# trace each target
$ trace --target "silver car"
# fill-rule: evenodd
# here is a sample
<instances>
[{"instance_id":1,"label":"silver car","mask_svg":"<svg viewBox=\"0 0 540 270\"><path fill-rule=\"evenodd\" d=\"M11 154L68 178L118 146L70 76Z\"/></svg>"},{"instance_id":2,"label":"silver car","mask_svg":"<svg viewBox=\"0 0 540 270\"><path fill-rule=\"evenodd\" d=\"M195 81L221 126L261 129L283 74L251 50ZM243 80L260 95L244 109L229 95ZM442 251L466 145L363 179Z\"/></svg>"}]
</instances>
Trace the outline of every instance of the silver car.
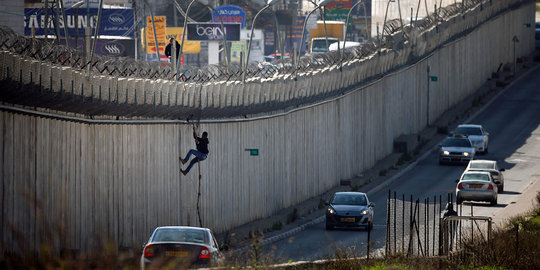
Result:
<instances>
[{"instance_id":1,"label":"silver car","mask_svg":"<svg viewBox=\"0 0 540 270\"><path fill-rule=\"evenodd\" d=\"M370 202L366 194L359 192L336 192L328 204L326 215L326 229L330 230L336 227L363 227L370 231L373 227L374 203Z\"/></svg>"},{"instance_id":2,"label":"silver car","mask_svg":"<svg viewBox=\"0 0 540 270\"><path fill-rule=\"evenodd\" d=\"M177 268L186 269L194 265L209 267L217 264L221 257L217 242L214 236L210 230L206 228L183 226L166 226L156 228L145 245L140 260L140 266L141 270L148 268L156 269L165 268Z\"/></svg>"},{"instance_id":3,"label":"silver car","mask_svg":"<svg viewBox=\"0 0 540 270\"><path fill-rule=\"evenodd\" d=\"M497 197L498 189L497 184L494 183L490 173L482 171L465 171L462 175L457 185L456 190L456 201L459 205L464 201L485 201L490 202L491 205L497 205Z\"/></svg>"},{"instance_id":4,"label":"silver car","mask_svg":"<svg viewBox=\"0 0 540 270\"><path fill-rule=\"evenodd\" d=\"M454 136L461 135L469 138L476 149L476 152L485 154L488 153L489 133L485 131L482 125L467 124L459 125L453 133Z\"/></svg>"},{"instance_id":5,"label":"silver car","mask_svg":"<svg viewBox=\"0 0 540 270\"><path fill-rule=\"evenodd\" d=\"M504 191L504 176L502 172L506 169L499 167L496 161L490 160L473 160L467 165L466 171L485 171L490 173L493 179L494 183L496 183L498 187L498 192L501 193Z\"/></svg>"},{"instance_id":6,"label":"silver car","mask_svg":"<svg viewBox=\"0 0 540 270\"><path fill-rule=\"evenodd\" d=\"M476 149L472 145L471 141L465 137L455 136L457 137L450 137L446 138L440 146L439 160L439 164L454 163L467 163L474 158Z\"/></svg>"}]
</instances>

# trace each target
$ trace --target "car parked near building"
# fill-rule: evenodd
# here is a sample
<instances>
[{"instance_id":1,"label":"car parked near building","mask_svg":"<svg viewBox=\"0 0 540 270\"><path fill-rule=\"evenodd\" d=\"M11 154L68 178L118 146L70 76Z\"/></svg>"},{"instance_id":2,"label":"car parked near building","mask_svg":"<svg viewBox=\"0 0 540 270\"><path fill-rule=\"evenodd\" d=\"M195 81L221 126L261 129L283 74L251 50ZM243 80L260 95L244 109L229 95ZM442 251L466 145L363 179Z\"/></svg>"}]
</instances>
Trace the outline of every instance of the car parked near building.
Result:
<instances>
[{"instance_id":1,"label":"car parked near building","mask_svg":"<svg viewBox=\"0 0 540 270\"><path fill-rule=\"evenodd\" d=\"M497 205L497 197L498 189L497 185L493 180L489 172L481 171L465 171L460 178L457 185L456 190L456 201L459 205L464 201L485 201L490 202L491 205Z\"/></svg>"},{"instance_id":2,"label":"car parked near building","mask_svg":"<svg viewBox=\"0 0 540 270\"><path fill-rule=\"evenodd\" d=\"M496 183L498 187L498 192L501 193L504 191L504 176L502 172L506 169L498 167L497 161L491 160L474 160L470 162L467 167L465 171L485 171L490 173L493 179L494 183Z\"/></svg>"},{"instance_id":3,"label":"car parked near building","mask_svg":"<svg viewBox=\"0 0 540 270\"><path fill-rule=\"evenodd\" d=\"M154 231L145 245L140 260L140 268L144 269L149 267L157 269L164 268L174 269L178 268L185 269L193 265L202 266L211 266L216 265L221 256L216 239L210 229L198 227L180 226L168 226L164 227L157 227Z\"/></svg>"},{"instance_id":4,"label":"car parked near building","mask_svg":"<svg viewBox=\"0 0 540 270\"><path fill-rule=\"evenodd\" d=\"M466 164L471 160L473 160L475 155L476 151L471 142L468 138L458 135L451 137L447 137L440 146L439 160L439 164L447 164L451 163Z\"/></svg>"},{"instance_id":5,"label":"car parked near building","mask_svg":"<svg viewBox=\"0 0 540 270\"><path fill-rule=\"evenodd\" d=\"M363 227L370 231L373 227L374 203L370 202L366 194L361 192L336 192L327 204L328 205L326 213L326 229L330 230L336 227Z\"/></svg>"},{"instance_id":6,"label":"car parked near building","mask_svg":"<svg viewBox=\"0 0 540 270\"><path fill-rule=\"evenodd\" d=\"M489 133L485 131L482 125L466 124L462 124L457 127L453 133L454 136L461 135L469 138L476 149L476 153L484 153L482 154L488 153Z\"/></svg>"}]
</instances>

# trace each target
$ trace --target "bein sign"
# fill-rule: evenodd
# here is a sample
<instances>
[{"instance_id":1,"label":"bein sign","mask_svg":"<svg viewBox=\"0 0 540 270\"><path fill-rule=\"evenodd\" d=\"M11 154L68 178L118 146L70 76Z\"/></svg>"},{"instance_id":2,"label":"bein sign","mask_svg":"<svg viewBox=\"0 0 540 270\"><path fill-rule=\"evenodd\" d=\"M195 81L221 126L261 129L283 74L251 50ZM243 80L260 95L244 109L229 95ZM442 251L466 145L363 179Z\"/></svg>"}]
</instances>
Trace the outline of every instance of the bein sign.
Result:
<instances>
[{"instance_id":1,"label":"bein sign","mask_svg":"<svg viewBox=\"0 0 540 270\"><path fill-rule=\"evenodd\" d=\"M223 24L224 29L223 29L225 33L222 32L220 23L187 23L187 39L191 41L218 41L223 40L223 34L228 41L240 41L240 23L230 24Z\"/></svg>"}]
</instances>

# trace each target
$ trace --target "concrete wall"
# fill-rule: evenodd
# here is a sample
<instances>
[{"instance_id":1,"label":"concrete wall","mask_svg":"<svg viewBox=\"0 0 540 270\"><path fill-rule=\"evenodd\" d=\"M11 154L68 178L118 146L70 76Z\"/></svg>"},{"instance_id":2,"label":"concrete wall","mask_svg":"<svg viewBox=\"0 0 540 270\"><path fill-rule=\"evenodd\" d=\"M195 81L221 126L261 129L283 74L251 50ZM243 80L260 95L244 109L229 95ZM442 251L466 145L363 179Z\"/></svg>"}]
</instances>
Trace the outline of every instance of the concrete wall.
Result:
<instances>
[{"instance_id":1,"label":"concrete wall","mask_svg":"<svg viewBox=\"0 0 540 270\"><path fill-rule=\"evenodd\" d=\"M397 67L401 68L365 86L348 91L339 97L315 104L252 119L202 120L201 129L210 133L209 158L201 164L200 212L203 225L219 232L274 213L284 208L322 193L346 179L360 173L391 152L394 138L420 131L427 124L427 90L430 83L429 118L431 122L450 107L469 95L482 84L499 65L512 61L512 37L517 34L522 42L517 44L517 56L529 55L533 48L533 30L523 27L523 20L534 20L534 7L532 3L496 16L479 27L430 53L414 65L404 66L410 55L430 51L452 35L433 29L411 42L415 45L399 51L383 51L367 59L346 62L342 73L333 66L314 74L302 74L297 81L287 78L276 78L265 82L253 81L245 84L204 85L202 94L198 96L197 85L176 85L163 81L141 81L145 86L137 89L150 100L154 93L179 92L177 99L186 106L219 107L256 105L271 100L289 104L307 97L356 85L368 78ZM199 225L197 204L199 187L197 166L187 177L180 176L178 158L194 146L190 125L181 122L131 123L117 124L82 120L77 122L1 110L0 115L0 158L2 181L1 238L3 250L29 250L44 242L53 243L59 248L87 250L106 241L112 241L118 246L139 247L157 225ZM122 85L131 85L122 78L94 77L87 79L69 68L48 66L44 63L33 70L70 80L85 81L115 91L112 98L132 95ZM453 23L441 28L458 33L475 25L496 11L485 8L474 16L458 17ZM7 68L18 70L30 60L13 57L4 51L0 56L0 78L18 80L21 73L7 73ZM426 72L428 64L432 74L440 77L437 82L428 82ZM259 148L259 156L250 156L246 148ZM51 90L56 91L65 83L54 80ZM21 232L25 237L18 240L15 232ZM22 78L29 78L27 70L23 69Z\"/></svg>"}]
</instances>

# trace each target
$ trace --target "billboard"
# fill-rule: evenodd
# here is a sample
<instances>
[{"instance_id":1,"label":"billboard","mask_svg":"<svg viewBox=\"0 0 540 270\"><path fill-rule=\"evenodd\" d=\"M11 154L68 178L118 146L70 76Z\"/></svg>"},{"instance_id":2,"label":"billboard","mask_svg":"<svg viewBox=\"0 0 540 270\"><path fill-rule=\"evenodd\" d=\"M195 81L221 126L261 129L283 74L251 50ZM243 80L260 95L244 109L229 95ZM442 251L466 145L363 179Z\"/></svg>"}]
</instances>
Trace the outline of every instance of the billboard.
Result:
<instances>
[{"instance_id":1,"label":"billboard","mask_svg":"<svg viewBox=\"0 0 540 270\"><path fill-rule=\"evenodd\" d=\"M146 38L146 43L147 53L157 53L156 47L156 43L154 35L154 24L156 31L156 35L160 53L163 54L165 50L167 44L166 35L166 16L154 16L154 23L152 23L152 17L148 15L147 19Z\"/></svg>"},{"instance_id":2,"label":"billboard","mask_svg":"<svg viewBox=\"0 0 540 270\"><path fill-rule=\"evenodd\" d=\"M219 23L222 19L223 23L241 23L241 28L245 28L246 14L246 12L240 7L233 5L226 5L215 8L216 12L212 12L212 21L216 23Z\"/></svg>"},{"instance_id":3,"label":"billboard","mask_svg":"<svg viewBox=\"0 0 540 270\"><path fill-rule=\"evenodd\" d=\"M166 40L169 40L169 38L175 38L180 44L181 42L183 31L183 27L167 27L166 30ZM200 42L198 41L188 41L185 37L184 44L183 53L199 53L200 51Z\"/></svg>"},{"instance_id":4,"label":"billboard","mask_svg":"<svg viewBox=\"0 0 540 270\"><path fill-rule=\"evenodd\" d=\"M220 23L187 23L187 34L188 40L201 41L218 41L223 40L223 33L228 41L240 41L240 25L242 25L238 23L232 24L223 24L225 34L222 32Z\"/></svg>"},{"instance_id":5,"label":"billboard","mask_svg":"<svg viewBox=\"0 0 540 270\"><path fill-rule=\"evenodd\" d=\"M96 45L95 49L96 54L105 56L118 57L129 57L133 58L135 55L135 41L132 39L127 40L107 39L98 39ZM73 48L78 47L76 48L84 52L84 44L85 42L83 38L79 38L77 42L74 41L76 40L72 38L68 40L70 45ZM77 44L77 46L74 45Z\"/></svg>"},{"instance_id":6,"label":"billboard","mask_svg":"<svg viewBox=\"0 0 540 270\"><path fill-rule=\"evenodd\" d=\"M117 36L134 37L134 14L133 9L102 9L101 17L98 35L113 36ZM37 36L42 36L45 32L45 18L52 15L52 19L47 26L47 35L55 35L55 30L54 22L58 19L60 35L65 37L64 28L64 21L61 12L56 13L51 10L47 10L42 8L24 8L24 34L28 36L32 34L33 27ZM97 22L97 18L98 8L90 8L89 15L86 8L80 8L76 10L77 16L75 16L75 9L69 8L65 9L66 17L66 24L69 36L73 36L77 33L78 36L84 36L84 27L91 27L95 29Z\"/></svg>"}]
</instances>

